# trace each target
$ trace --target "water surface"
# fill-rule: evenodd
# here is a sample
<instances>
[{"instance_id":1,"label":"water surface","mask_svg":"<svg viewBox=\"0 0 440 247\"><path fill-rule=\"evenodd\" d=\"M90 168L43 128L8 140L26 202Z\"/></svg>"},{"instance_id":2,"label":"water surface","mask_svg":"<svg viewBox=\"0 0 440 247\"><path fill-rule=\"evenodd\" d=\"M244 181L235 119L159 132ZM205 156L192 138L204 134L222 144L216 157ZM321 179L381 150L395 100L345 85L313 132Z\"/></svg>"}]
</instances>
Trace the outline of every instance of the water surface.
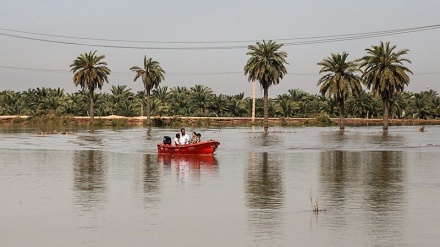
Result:
<instances>
[{"instance_id":1,"label":"water surface","mask_svg":"<svg viewBox=\"0 0 440 247\"><path fill-rule=\"evenodd\" d=\"M17 128L0 126L0 232L1 246L332 246L439 246L440 215L437 208L440 203L440 126L426 126L426 132L418 132L416 126L392 126L387 134L382 133L381 127L349 127L344 133L335 128L276 127L266 136L260 128L186 128L202 133L202 139L218 139L221 144L215 156L178 156L156 155L156 144L165 135L173 136L178 130L153 128L149 136L145 128L103 129L90 133L84 129L75 129L71 135L37 135L34 127ZM317 213L312 211L310 195L320 208L327 210Z\"/></svg>"}]
</instances>

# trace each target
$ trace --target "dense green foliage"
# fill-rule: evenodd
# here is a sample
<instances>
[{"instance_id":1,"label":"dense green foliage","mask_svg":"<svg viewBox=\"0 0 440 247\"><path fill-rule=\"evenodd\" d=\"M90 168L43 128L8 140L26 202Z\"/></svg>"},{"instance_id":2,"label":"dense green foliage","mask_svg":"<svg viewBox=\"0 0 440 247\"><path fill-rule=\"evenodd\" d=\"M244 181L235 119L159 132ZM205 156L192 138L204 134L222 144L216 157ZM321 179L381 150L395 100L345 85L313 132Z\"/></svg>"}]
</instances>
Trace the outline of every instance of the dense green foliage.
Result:
<instances>
[{"instance_id":1,"label":"dense green foliage","mask_svg":"<svg viewBox=\"0 0 440 247\"><path fill-rule=\"evenodd\" d=\"M236 117L251 117L252 98L244 97L244 93L233 95L216 94L208 87L201 85L196 85L190 88L182 87L169 88L165 86L152 89L151 104L151 116L177 116ZM63 89L52 89L43 87L20 92L8 90L0 92L0 115L16 115L39 116L45 115L68 116L88 116L88 107L90 94L86 91L80 90L74 93L65 93ZM335 99L311 94L298 89L291 89L286 93L269 100L269 117L284 117L288 118L295 117L309 117L314 118L323 113L333 117L339 117L339 107ZM94 94L96 104L95 113L98 116L118 115L123 116L140 116L146 113L145 91L133 92L126 85L112 87L109 93L103 92ZM436 91L431 90L418 93L404 92L392 97L390 105L390 117L397 119L407 118L414 119L432 119L440 117L440 97ZM358 118L381 118L383 113L381 98L363 90L358 97L349 96L346 102L346 116ZM263 100L259 97L256 104L256 117L263 117Z\"/></svg>"}]
</instances>

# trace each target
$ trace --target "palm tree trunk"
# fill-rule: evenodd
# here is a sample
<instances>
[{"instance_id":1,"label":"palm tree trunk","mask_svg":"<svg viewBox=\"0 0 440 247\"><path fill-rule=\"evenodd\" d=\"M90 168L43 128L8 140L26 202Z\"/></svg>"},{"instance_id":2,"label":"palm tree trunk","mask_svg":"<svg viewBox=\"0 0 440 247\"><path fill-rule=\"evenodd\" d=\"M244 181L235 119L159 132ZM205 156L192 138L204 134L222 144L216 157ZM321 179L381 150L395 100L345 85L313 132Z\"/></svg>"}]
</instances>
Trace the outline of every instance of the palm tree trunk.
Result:
<instances>
[{"instance_id":1,"label":"palm tree trunk","mask_svg":"<svg viewBox=\"0 0 440 247\"><path fill-rule=\"evenodd\" d=\"M151 103L150 90L146 90L147 98L147 126L151 126L150 111L151 113Z\"/></svg>"},{"instance_id":2,"label":"palm tree trunk","mask_svg":"<svg viewBox=\"0 0 440 247\"><path fill-rule=\"evenodd\" d=\"M340 120L339 122L340 130L344 130L345 128L345 113L344 100L342 99L339 100L340 116Z\"/></svg>"},{"instance_id":3,"label":"palm tree trunk","mask_svg":"<svg viewBox=\"0 0 440 247\"><path fill-rule=\"evenodd\" d=\"M269 117L268 110L268 87L264 87L264 118L263 122L264 132L267 133L268 131L268 115Z\"/></svg>"},{"instance_id":4,"label":"palm tree trunk","mask_svg":"<svg viewBox=\"0 0 440 247\"><path fill-rule=\"evenodd\" d=\"M94 122L94 90L90 90L90 104L89 108L90 114L90 122L93 126Z\"/></svg>"},{"instance_id":5,"label":"palm tree trunk","mask_svg":"<svg viewBox=\"0 0 440 247\"><path fill-rule=\"evenodd\" d=\"M389 103L388 105L388 100L383 100L383 131L388 131L388 107Z\"/></svg>"},{"instance_id":6,"label":"palm tree trunk","mask_svg":"<svg viewBox=\"0 0 440 247\"><path fill-rule=\"evenodd\" d=\"M252 124L255 124L255 114L256 100L255 96L256 86L256 82L254 79L252 83L253 84L252 95Z\"/></svg>"}]
</instances>

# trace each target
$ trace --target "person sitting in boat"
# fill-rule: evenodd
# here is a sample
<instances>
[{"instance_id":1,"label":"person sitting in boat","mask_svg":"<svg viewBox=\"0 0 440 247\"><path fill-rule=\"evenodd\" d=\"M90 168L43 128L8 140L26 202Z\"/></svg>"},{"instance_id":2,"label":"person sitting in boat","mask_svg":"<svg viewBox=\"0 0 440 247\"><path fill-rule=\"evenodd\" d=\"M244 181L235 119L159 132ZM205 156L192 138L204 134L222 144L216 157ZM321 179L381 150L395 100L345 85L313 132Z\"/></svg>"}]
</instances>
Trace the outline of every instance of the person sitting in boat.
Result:
<instances>
[{"instance_id":1,"label":"person sitting in boat","mask_svg":"<svg viewBox=\"0 0 440 247\"><path fill-rule=\"evenodd\" d=\"M178 146L182 145L180 143L180 133L177 133L175 138L173 140L171 144L173 146Z\"/></svg>"},{"instance_id":2,"label":"person sitting in boat","mask_svg":"<svg viewBox=\"0 0 440 247\"><path fill-rule=\"evenodd\" d=\"M198 142L197 139L197 133L196 132L192 132L192 137L189 143L192 144L194 144Z\"/></svg>"},{"instance_id":3,"label":"person sitting in boat","mask_svg":"<svg viewBox=\"0 0 440 247\"><path fill-rule=\"evenodd\" d=\"M189 136L187 136L189 135L185 133L185 129L183 128L181 128L181 132L180 139L179 138L180 145L188 144L190 140Z\"/></svg>"},{"instance_id":4,"label":"person sitting in boat","mask_svg":"<svg viewBox=\"0 0 440 247\"><path fill-rule=\"evenodd\" d=\"M197 138L197 143L200 142L201 142L201 133L198 133L196 134Z\"/></svg>"}]
</instances>

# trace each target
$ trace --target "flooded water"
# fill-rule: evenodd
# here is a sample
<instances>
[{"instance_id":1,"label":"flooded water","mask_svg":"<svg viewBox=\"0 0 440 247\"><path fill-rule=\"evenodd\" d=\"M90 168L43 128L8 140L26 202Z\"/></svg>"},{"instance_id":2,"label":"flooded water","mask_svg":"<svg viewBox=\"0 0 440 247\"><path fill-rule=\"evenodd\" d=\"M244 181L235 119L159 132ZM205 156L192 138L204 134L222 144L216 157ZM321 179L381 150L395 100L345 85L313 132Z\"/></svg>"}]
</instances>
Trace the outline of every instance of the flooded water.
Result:
<instances>
[{"instance_id":1,"label":"flooded water","mask_svg":"<svg viewBox=\"0 0 440 247\"><path fill-rule=\"evenodd\" d=\"M146 128L106 129L90 133L84 129L75 129L71 135L37 135L32 127L0 127L0 246L241 246L438 246L440 241L440 126L426 126L426 132L418 132L416 126L392 126L387 134L382 133L381 127L349 127L343 134L336 127L272 128L268 135L264 135L261 128L186 128L202 133L202 139L216 139L222 143L214 156L165 156L156 154L156 144L166 135L173 136L178 130L153 128L148 136ZM313 205L318 205L320 212L312 212Z\"/></svg>"}]
</instances>

